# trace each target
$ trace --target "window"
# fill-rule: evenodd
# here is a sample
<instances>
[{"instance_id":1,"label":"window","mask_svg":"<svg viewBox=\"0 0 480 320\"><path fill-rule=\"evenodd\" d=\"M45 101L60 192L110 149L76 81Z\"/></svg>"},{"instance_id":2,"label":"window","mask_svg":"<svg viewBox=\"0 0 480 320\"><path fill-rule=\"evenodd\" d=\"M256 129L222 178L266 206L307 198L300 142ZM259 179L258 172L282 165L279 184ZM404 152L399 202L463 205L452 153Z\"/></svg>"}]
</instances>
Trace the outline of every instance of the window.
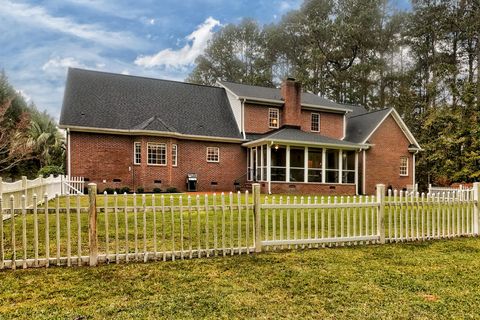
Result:
<instances>
[{"instance_id":1,"label":"window","mask_svg":"<svg viewBox=\"0 0 480 320\"><path fill-rule=\"evenodd\" d=\"M311 116L311 131L314 132L319 132L320 130L320 114L316 113L312 113Z\"/></svg>"},{"instance_id":2,"label":"window","mask_svg":"<svg viewBox=\"0 0 480 320\"><path fill-rule=\"evenodd\" d=\"M269 108L269 128L279 128L279 109L273 108Z\"/></svg>"},{"instance_id":3,"label":"window","mask_svg":"<svg viewBox=\"0 0 480 320\"><path fill-rule=\"evenodd\" d=\"M337 150L331 149L327 149L326 152L326 182L329 183L338 183L339 181L339 151Z\"/></svg>"},{"instance_id":4,"label":"window","mask_svg":"<svg viewBox=\"0 0 480 320\"><path fill-rule=\"evenodd\" d=\"M167 164L166 151L166 146L165 144L155 143L147 143L147 163L150 165L165 165Z\"/></svg>"},{"instance_id":5,"label":"window","mask_svg":"<svg viewBox=\"0 0 480 320\"><path fill-rule=\"evenodd\" d=\"M139 165L137 164L141 164L141 142L135 142L134 145L134 164Z\"/></svg>"},{"instance_id":6,"label":"window","mask_svg":"<svg viewBox=\"0 0 480 320\"><path fill-rule=\"evenodd\" d=\"M404 156L403 155L400 159L400 176L408 176L408 157Z\"/></svg>"},{"instance_id":7,"label":"window","mask_svg":"<svg viewBox=\"0 0 480 320\"><path fill-rule=\"evenodd\" d=\"M219 148L217 147L207 147L207 162L219 162Z\"/></svg>"},{"instance_id":8,"label":"window","mask_svg":"<svg viewBox=\"0 0 480 320\"><path fill-rule=\"evenodd\" d=\"M177 166L177 162L178 150L177 144L173 144L172 147L172 166L176 167Z\"/></svg>"}]
</instances>

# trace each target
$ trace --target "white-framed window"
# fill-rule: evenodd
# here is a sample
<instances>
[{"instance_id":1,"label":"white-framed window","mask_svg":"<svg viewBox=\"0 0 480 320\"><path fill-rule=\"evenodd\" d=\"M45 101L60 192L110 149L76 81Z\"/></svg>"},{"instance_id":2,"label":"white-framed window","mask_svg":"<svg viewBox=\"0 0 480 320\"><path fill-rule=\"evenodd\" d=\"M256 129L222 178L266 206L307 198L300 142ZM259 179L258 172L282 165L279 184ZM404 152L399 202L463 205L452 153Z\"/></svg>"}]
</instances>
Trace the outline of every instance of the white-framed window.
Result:
<instances>
[{"instance_id":1,"label":"white-framed window","mask_svg":"<svg viewBox=\"0 0 480 320\"><path fill-rule=\"evenodd\" d=\"M141 142L135 142L134 145L134 164L137 165L141 164Z\"/></svg>"},{"instance_id":2,"label":"white-framed window","mask_svg":"<svg viewBox=\"0 0 480 320\"><path fill-rule=\"evenodd\" d=\"M312 113L311 116L311 131L314 132L319 132L320 130L320 114L318 113Z\"/></svg>"},{"instance_id":3,"label":"white-framed window","mask_svg":"<svg viewBox=\"0 0 480 320\"><path fill-rule=\"evenodd\" d=\"M279 109L275 108L269 108L269 128L279 128Z\"/></svg>"},{"instance_id":4,"label":"white-framed window","mask_svg":"<svg viewBox=\"0 0 480 320\"><path fill-rule=\"evenodd\" d=\"M400 176L408 176L408 158L409 157L404 156L400 157Z\"/></svg>"},{"instance_id":5,"label":"white-framed window","mask_svg":"<svg viewBox=\"0 0 480 320\"><path fill-rule=\"evenodd\" d=\"M177 165L178 152L178 148L177 144L172 144L172 156L171 160L172 162L172 166L176 167Z\"/></svg>"},{"instance_id":6,"label":"white-framed window","mask_svg":"<svg viewBox=\"0 0 480 320\"><path fill-rule=\"evenodd\" d=\"M159 143L147 143L147 163L150 165L160 165L164 166L167 164L166 145L167 144Z\"/></svg>"},{"instance_id":7,"label":"white-framed window","mask_svg":"<svg viewBox=\"0 0 480 320\"><path fill-rule=\"evenodd\" d=\"M206 158L207 162L219 162L219 148L217 147L207 147L207 149Z\"/></svg>"}]
</instances>

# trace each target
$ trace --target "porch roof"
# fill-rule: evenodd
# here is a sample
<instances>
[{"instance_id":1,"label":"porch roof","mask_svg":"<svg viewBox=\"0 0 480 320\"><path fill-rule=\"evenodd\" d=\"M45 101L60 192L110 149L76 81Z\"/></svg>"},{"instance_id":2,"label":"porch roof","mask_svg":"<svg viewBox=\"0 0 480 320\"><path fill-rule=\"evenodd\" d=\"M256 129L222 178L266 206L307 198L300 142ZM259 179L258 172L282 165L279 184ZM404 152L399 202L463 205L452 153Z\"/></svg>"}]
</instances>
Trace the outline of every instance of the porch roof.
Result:
<instances>
[{"instance_id":1,"label":"porch roof","mask_svg":"<svg viewBox=\"0 0 480 320\"><path fill-rule=\"evenodd\" d=\"M269 142L291 144L304 145L327 146L337 147L351 149L358 149L367 147L367 145L343 140L336 139L313 133L305 132L297 128L286 127L261 135L257 134L247 135L247 139L251 140L242 145L247 147Z\"/></svg>"}]
</instances>

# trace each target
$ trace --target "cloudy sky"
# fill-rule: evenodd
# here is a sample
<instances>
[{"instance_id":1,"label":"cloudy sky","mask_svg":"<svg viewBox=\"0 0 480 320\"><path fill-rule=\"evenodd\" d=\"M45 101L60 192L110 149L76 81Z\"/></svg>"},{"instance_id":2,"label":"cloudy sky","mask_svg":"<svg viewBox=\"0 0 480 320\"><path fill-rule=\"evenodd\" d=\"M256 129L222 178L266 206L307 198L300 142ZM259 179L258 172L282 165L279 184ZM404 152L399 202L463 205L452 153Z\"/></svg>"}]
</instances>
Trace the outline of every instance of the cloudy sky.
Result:
<instances>
[{"instance_id":1,"label":"cloudy sky","mask_svg":"<svg viewBox=\"0 0 480 320\"><path fill-rule=\"evenodd\" d=\"M183 81L193 68L195 58L203 52L207 42L215 32L228 23L236 23L245 17L251 17L263 24L278 21L285 12L300 7L302 0L138 0L134 1L120 0L30 0L0 0L0 69L4 69L10 81L27 99L33 100L40 110L46 110L53 116L58 119L62 101L66 72L68 67L76 67ZM406 0L398 0L398 7L405 7Z\"/></svg>"}]
</instances>

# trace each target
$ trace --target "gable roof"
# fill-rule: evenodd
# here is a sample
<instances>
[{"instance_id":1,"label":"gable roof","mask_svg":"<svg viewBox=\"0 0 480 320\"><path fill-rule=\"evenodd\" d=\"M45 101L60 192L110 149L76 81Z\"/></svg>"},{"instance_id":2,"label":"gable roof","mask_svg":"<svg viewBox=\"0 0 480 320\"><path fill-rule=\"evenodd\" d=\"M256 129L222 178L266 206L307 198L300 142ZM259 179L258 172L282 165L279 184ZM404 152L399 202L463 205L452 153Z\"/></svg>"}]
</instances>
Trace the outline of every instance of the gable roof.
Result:
<instances>
[{"instance_id":1,"label":"gable roof","mask_svg":"<svg viewBox=\"0 0 480 320\"><path fill-rule=\"evenodd\" d=\"M377 110L349 117L347 121L347 132L345 138L345 140L363 144L368 143L368 140L389 115L392 115L394 119L411 144L417 149L422 149L398 113L394 108L387 108L385 109Z\"/></svg>"},{"instance_id":2,"label":"gable roof","mask_svg":"<svg viewBox=\"0 0 480 320\"><path fill-rule=\"evenodd\" d=\"M293 142L303 144L330 146L346 147L355 148L361 148L362 146L360 144L348 141L336 139L324 136L314 133L304 132L297 128L293 127L284 127L262 135L255 134L253 135L249 135L247 136L253 140L243 144L244 146L254 144L265 141L288 142Z\"/></svg>"},{"instance_id":3,"label":"gable roof","mask_svg":"<svg viewBox=\"0 0 480 320\"><path fill-rule=\"evenodd\" d=\"M258 101L269 102L277 104L283 104L284 101L281 95L281 90L277 88L272 88L248 85L223 81L219 81L217 83L232 93L240 99L244 99L254 101ZM301 94L301 100L302 106L329 110L343 112L343 113L352 111L350 107L345 105L340 104L311 93L303 92Z\"/></svg>"},{"instance_id":4,"label":"gable roof","mask_svg":"<svg viewBox=\"0 0 480 320\"><path fill-rule=\"evenodd\" d=\"M173 133L185 135L242 139L224 89L216 87L199 85L180 82L133 76L70 68L68 73L62 109L60 119L60 128L79 128L123 130L128 132L141 131L151 131Z\"/></svg>"}]
</instances>

